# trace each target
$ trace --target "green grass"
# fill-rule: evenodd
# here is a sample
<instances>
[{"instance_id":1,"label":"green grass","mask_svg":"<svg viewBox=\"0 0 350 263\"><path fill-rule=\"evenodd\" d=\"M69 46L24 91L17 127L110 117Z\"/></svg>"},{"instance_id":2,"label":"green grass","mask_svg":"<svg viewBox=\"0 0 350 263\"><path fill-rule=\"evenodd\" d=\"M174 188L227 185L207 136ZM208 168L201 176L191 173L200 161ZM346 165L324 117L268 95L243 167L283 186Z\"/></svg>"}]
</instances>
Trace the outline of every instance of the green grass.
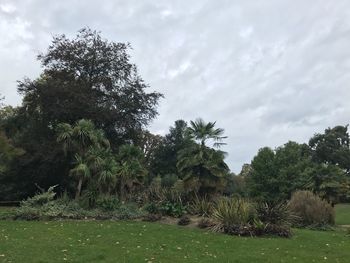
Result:
<instances>
[{"instance_id":1,"label":"green grass","mask_svg":"<svg viewBox=\"0 0 350 263\"><path fill-rule=\"evenodd\" d=\"M0 206L0 220L1 218L5 218L9 215L12 214L13 210L17 208L15 207L4 207Z\"/></svg>"},{"instance_id":2,"label":"green grass","mask_svg":"<svg viewBox=\"0 0 350 263\"><path fill-rule=\"evenodd\" d=\"M307 230L296 230L292 239L272 238L249 238L210 233L197 229L192 229L154 223L135 222L85 221L61 221L39 222L13 221L0 221L0 262L117 262L272 262L349 262L350 254L350 237L339 231L328 231L324 232Z\"/></svg>"},{"instance_id":3,"label":"green grass","mask_svg":"<svg viewBox=\"0 0 350 263\"><path fill-rule=\"evenodd\" d=\"M336 224L339 225L350 225L350 204L339 204L335 206L336 216Z\"/></svg>"}]
</instances>

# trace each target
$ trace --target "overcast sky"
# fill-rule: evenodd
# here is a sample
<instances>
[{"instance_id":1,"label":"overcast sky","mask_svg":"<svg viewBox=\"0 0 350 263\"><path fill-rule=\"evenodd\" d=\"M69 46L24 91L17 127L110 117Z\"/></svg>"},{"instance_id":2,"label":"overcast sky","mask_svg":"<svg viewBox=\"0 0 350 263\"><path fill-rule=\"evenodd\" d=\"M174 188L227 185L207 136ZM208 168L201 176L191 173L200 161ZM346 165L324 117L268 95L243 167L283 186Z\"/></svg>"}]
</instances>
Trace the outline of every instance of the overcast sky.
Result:
<instances>
[{"instance_id":1,"label":"overcast sky","mask_svg":"<svg viewBox=\"0 0 350 263\"><path fill-rule=\"evenodd\" d=\"M138 67L141 75L153 90L163 93L165 97L160 103L158 117L149 128L153 133L164 134L176 119L190 120L200 116L207 121L217 121L217 126L225 129L228 145L222 149L229 153L227 161L232 171L238 172L243 163L250 162L259 148L265 146L276 147L290 140L305 142L316 132L322 132L326 127L349 123L350 109L350 0L263 0L243 0L239 1L197 0L158 1L150 0L107 1L67 0L54 1L34 0L0 0L0 93L6 97L5 103L15 105L22 101L16 91L16 81L26 76L36 78L41 70L35 56L48 47L53 35L62 33L73 36L78 29L86 26L102 31L104 38L119 42L130 42L132 46L132 60Z\"/></svg>"}]
</instances>

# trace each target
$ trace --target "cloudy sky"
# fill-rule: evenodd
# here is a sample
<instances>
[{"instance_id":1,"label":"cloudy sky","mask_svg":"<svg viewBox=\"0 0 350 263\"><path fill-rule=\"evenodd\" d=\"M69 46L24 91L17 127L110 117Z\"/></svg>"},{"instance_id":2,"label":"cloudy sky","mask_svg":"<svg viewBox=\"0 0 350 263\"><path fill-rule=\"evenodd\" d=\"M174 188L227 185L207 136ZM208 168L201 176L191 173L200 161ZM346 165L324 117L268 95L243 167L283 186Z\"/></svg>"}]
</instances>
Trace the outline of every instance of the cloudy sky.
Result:
<instances>
[{"instance_id":1,"label":"cloudy sky","mask_svg":"<svg viewBox=\"0 0 350 263\"><path fill-rule=\"evenodd\" d=\"M40 65L35 59L38 52L45 51L53 35L63 33L73 37L77 30L85 26L102 31L103 36L113 41L130 42L132 46L132 59L138 66L141 75L153 90L157 90L165 95L159 106L159 115L149 128L154 133L164 134L176 119L190 120L200 116L207 121L217 121L217 126L224 128L228 137L224 150L230 153L227 160L231 169L236 172L240 170L242 164L250 161L260 147L265 146L277 147L289 140L305 142L316 132L322 132L326 127L349 123L350 107L350 1L346 0L267 0L263 1L251 0L184 0L170 1L136 0L121 1L111 0L65 0L55 1L33 0L0 0L0 93L6 97L5 104L19 105L21 99L16 92L16 81L26 76L34 78L40 73Z\"/></svg>"}]
</instances>

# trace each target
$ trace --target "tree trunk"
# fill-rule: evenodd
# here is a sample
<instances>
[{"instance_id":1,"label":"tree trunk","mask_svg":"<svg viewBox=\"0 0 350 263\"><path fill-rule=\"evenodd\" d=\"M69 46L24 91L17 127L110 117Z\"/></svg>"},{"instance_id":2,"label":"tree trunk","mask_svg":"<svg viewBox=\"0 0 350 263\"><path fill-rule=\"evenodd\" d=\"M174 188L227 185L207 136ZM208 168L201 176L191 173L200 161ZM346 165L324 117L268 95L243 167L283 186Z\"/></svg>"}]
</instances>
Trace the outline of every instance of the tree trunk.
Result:
<instances>
[{"instance_id":1,"label":"tree trunk","mask_svg":"<svg viewBox=\"0 0 350 263\"><path fill-rule=\"evenodd\" d=\"M77 200L80 196L82 186L82 182L83 182L82 178L80 178L78 183L77 188L75 199Z\"/></svg>"},{"instance_id":2,"label":"tree trunk","mask_svg":"<svg viewBox=\"0 0 350 263\"><path fill-rule=\"evenodd\" d=\"M120 200L123 200L124 196L124 184L123 180L120 180Z\"/></svg>"}]
</instances>

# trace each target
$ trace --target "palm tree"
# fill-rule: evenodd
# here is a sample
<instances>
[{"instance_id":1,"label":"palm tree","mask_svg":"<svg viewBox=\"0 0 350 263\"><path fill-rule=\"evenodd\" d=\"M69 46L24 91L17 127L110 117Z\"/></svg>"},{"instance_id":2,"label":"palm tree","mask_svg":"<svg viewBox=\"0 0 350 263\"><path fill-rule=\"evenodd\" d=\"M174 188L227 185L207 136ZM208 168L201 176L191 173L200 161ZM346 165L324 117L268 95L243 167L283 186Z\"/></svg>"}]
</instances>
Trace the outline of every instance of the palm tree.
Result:
<instances>
[{"instance_id":1,"label":"palm tree","mask_svg":"<svg viewBox=\"0 0 350 263\"><path fill-rule=\"evenodd\" d=\"M188 133L191 139L199 144L194 143L179 151L177 161L177 168L188 189L189 190L205 194L211 191L215 192L219 190L223 184L225 176L229 171L228 165L224 162L225 154L224 152L210 148L205 144L209 139L214 141L213 147L219 147L225 144L221 141L227 137L223 136L224 130L220 128L215 128L216 122L210 122L206 123L200 118L195 121L191 121L188 129Z\"/></svg>"},{"instance_id":2,"label":"palm tree","mask_svg":"<svg viewBox=\"0 0 350 263\"><path fill-rule=\"evenodd\" d=\"M224 185L225 175L230 171L227 165L224 161L224 152L215 150L205 146L196 144L191 147L186 148L180 151L178 157L177 168L185 183L187 190L192 191L199 192L199 194L206 194L220 190Z\"/></svg>"},{"instance_id":3,"label":"palm tree","mask_svg":"<svg viewBox=\"0 0 350 263\"><path fill-rule=\"evenodd\" d=\"M92 173L101 172L100 169L103 159L100 154L106 149L109 149L109 142L105 137L103 131L95 128L94 124L89 120L81 119L74 124L73 126L67 123L62 123L57 126L57 141L63 145L63 149L66 155L70 152L75 154L75 166L70 172L70 174L77 178L78 182L76 194L76 199L80 196L82 185L86 180L92 177Z\"/></svg>"},{"instance_id":4,"label":"palm tree","mask_svg":"<svg viewBox=\"0 0 350 263\"><path fill-rule=\"evenodd\" d=\"M192 138L196 141L199 141L202 147L203 146L204 147L207 140L212 139L215 143L214 142L214 147L219 147L225 144L221 141L226 138L228 138L226 136L222 136L224 132L224 129L218 128L214 129L216 122L211 122L205 123L203 119L199 118L194 121L191 121L190 124L191 125L188 129L189 134L191 138Z\"/></svg>"},{"instance_id":5,"label":"palm tree","mask_svg":"<svg viewBox=\"0 0 350 263\"><path fill-rule=\"evenodd\" d=\"M57 137L57 141L63 144L63 149L66 153L69 151L77 152L81 155L85 154L88 149L92 146L100 146L108 144L103 134L103 131L96 129L93 123L89 120L82 119L77 121L73 126L67 123L62 123L58 124L57 129L58 136Z\"/></svg>"},{"instance_id":6,"label":"palm tree","mask_svg":"<svg viewBox=\"0 0 350 263\"><path fill-rule=\"evenodd\" d=\"M143 164L143 160L144 156L141 149L133 145L124 145L120 147L119 152L117 159L118 163L117 174L119 181L120 193L120 198L123 199L125 198L125 188L126 186L131 190L134 184L140 184L146 174L146 170Z\"/></svg>"},{"instance_id":7,"label":"palm tree","mask_svg":"<svg viewBox=\"0 0 350 263\"><path fill-rule=\"evenodd\" d=\"M78 199L81 193L81 190L83 182L91 178L91 173L90 169L88 165L85 161L80 155L76 154L75 157L75 166L69 171L70 176L76 177L78 180L78 181L75 198Z\"/></svg>"},{"instance_id":8,"label":"palm tree","mask_svg":"<svg viewBox=\"0 0 350 263\"><path fill-rule=\"evenodd\" d=\"M103 161L98 174L98 182L101 187L105 189L106 189L108 195L110 195L110 194L112 190L115 186L117 182L118 167L114 159L115 158L107 158L103 160Z\"/></svg>"}]
</instances>

